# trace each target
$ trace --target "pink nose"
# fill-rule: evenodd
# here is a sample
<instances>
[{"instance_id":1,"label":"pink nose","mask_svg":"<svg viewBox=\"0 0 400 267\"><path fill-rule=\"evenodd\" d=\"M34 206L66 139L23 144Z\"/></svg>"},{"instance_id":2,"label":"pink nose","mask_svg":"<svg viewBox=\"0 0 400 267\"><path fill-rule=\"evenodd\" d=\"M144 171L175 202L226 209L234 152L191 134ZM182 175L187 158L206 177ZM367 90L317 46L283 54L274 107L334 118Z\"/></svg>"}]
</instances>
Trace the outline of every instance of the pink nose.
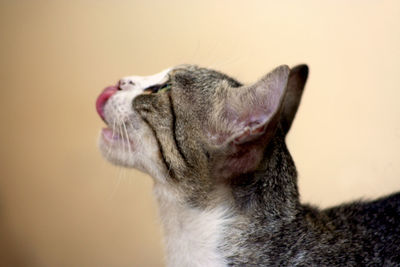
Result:
<instances>
[{"instance_id":1,"label":"pink nose","mask_svg":"<svg viewBox=\"0 0 400 267\"><path fill-rule=\"evenodd\" d=\"M109 98L118 90L118 86L109 86L108 88L107 86L99 96L96 101L96 109L101 118L105 121L104 112L104 107Z\"/></svg>"}]
</instances>

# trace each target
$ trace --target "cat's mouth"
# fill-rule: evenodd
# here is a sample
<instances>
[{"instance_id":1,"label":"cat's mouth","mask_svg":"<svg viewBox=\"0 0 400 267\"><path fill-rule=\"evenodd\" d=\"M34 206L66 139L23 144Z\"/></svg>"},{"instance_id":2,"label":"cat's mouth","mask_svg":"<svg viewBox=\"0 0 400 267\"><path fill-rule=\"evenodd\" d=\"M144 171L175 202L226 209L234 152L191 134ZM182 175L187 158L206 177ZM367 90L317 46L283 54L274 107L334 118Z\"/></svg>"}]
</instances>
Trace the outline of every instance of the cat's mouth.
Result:
<instances>
[{"instance_id":1,"label":"cat's mouth","mask_svg":"<svg viewBox=\"0 0 400 267\"><path fill-rule=\"evenodd\" d=\"M114 143L116 141L122 140L122 137L115 131L109 127L107 127L102 129L101 134L104 140L108 142L106 143Z\"/></svg>"},{"instance_id":2,"label":"cat's mouth","mask_svg":"<svg viewBox=\"0 0 400 267\"><path fill-rule=\"evenodd\" d=\"M133 145L133 143L131 139L118 131L111 129L113 128L107 127L102 129L101 134L102 139L109 145L114 145L118 144L132 147Z\"/></svg>"},{"instance_id":3,"label":"cat's mouth","mask_svg":"<svg viewBox=\"0 0 400 267\"><path fill-rule=\"evenodd\" d=\"M131 139L129 138L125 123L122 125L115 125L117 124L112 125L106 120L105 115L104 108L107 102L119 89L118 85L106 87L98 97L96 101L96 109L100 117L107 125L107 127L103 128L101 132L101 137L106 144L110 146L118 146L132 148L133 143Z\"/></svg>"}]
</instances>

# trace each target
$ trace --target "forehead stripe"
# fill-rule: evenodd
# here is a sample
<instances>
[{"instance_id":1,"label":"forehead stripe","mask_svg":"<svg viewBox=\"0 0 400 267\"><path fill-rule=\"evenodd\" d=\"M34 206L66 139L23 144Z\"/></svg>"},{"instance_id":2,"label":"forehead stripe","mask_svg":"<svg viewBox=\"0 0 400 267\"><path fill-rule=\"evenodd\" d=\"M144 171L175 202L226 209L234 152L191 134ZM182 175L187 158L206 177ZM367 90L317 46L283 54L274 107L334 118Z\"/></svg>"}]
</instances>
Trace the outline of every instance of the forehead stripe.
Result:
<instances>
[{"instance_id":1,"label":"forehead stripe","mask_svg":"<svg viewBox=\"0 0 400 267\"><path fill-rule=\"evenodd\" d=\"M161 158L165 166L167 171L168 171L168 175L172 176L170 177L174 179L177 178L173 169L166 159L164 152L164 150L158 136L156 131L146 118L142 118L145 123L149 126L152 131L157 143L160 152Z\"/></svg>"}]
</instances>

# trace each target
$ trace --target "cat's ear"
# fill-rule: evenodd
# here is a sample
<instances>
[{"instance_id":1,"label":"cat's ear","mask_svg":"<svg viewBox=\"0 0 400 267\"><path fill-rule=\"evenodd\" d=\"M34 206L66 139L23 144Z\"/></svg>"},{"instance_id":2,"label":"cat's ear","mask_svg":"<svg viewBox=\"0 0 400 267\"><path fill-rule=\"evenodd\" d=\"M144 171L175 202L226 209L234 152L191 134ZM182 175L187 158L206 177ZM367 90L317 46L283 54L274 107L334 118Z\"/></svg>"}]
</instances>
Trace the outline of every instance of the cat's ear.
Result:
<instances>
[{"instance_id":1,"label":"cat's ear","mask_svg":"<svg viewBox=\"0 0 400 267\"><path fill-rule=\"evenodd\" d=\"M209 136L212 140L216 147L214 171L222 177L227 177L241 174L254 170L260 163L266 145L274 133L279 120L282 109L289 77L290 70L288 66L284 65L278 67L250 86L244 86L236 88L222 88L216 92L217 98L222 99L216 106Z\"/></svg>"},{"instance_id":2,"label":"cat's ear","mask_svg":"<svg viewBox=\"0 0 400 267\"><path fill-rule=\"evenodd\" d=\"M280 117L280 122L283 130L286 135L289 131L299 106L304 89L304 87L308 77L309 70L307 65L299 65L293 68L292 68L290 72L286 91L287 91L284 99L281 116Z\"/></svg>"}]
</instances>

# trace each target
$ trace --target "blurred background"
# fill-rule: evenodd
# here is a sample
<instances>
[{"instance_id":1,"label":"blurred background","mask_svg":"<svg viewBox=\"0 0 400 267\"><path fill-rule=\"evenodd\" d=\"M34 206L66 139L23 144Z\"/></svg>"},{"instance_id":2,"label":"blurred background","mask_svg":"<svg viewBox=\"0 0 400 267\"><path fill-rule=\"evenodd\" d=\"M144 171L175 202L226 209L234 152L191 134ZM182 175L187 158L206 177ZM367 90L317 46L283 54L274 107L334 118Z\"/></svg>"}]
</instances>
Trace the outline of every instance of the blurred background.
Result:
<instances>
[{"instance_id":1,"label":"blurred background","mask_svg":"<svg viewBox=\"0 0 400 267\"><path fill-rule=\"evenodd\" d=\"M359 198L373 198L400 190L400 1L371 0L337 1L264 1L203 0L199 1L156 0L138 1L118 0L46 1L0 0L0 71L1 87L0 110L0 266L59 267L94 267L163 266L162 230L157 217L157 208L152 197L152 180L136 170L126 170L111 165L102 158L96 146L99 130L104 126L95 111L95 99L102 89L126 75L150 75L168 67L183 63L192 63L222 71L246 83L252 82L278 65L305 63L310 65L310 76L299 112L287 141L298 167L302 201L325 207Z\"/></svg>"}]
</instances>

